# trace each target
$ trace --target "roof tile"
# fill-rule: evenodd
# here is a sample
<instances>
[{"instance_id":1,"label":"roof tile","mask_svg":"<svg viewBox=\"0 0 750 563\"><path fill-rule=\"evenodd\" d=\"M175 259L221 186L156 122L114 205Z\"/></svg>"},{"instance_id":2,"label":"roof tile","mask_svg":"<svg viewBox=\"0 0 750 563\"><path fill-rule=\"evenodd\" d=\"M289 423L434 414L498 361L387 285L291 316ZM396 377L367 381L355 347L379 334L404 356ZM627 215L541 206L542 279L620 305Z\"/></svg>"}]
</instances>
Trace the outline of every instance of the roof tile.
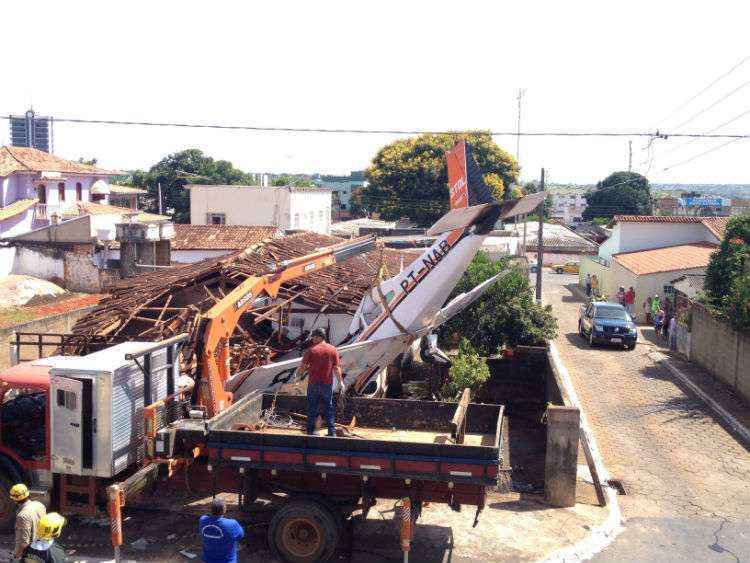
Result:
<instances>
[{"instance_id":1,"label":"roof tile","mask_svg":"<svg viewBox=\"0 0 750 563\"><path fill-rule=\"evenodd\" d=\"M615 261L638 276L665 272L704 268L708 265L711 254L719 247L709 243L694 243L653 249L623 253L612 255Z\"/></svg>"},{"instance_id":2,"label":"roof tile","mask_svg":"<svg viewBox=\"0 0 750 563\"><path fill-rule=\"evenodd\" d=\"M34 148L7 146L1 146L0 151L0 176L5 176L14 172L40 172L47 171L74 174L88 174L106 176L117 175L121 172L107 170L88 165L67 160Z\"/></svg>"},{"instance_id":3,"label":"roof tile","mask_svg":"<svg viewBox=\"0 0 750 563\"><path fill-rule=\"evenodd\" d=\"M241 250L267 239L277 238L283 233L275 226L239 226L184 224L174 224L175 236L171 245L172 250Z\"/></svg>"}]
</instances>

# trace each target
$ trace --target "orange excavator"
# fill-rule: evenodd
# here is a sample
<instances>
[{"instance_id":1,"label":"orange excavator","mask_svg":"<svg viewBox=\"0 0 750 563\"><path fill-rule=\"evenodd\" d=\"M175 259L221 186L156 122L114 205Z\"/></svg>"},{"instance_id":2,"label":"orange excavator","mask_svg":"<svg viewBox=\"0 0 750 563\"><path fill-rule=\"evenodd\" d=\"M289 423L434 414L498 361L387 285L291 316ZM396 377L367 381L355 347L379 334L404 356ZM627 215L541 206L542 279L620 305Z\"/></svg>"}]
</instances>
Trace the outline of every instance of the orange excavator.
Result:
<instances>
[{"instance_id":1,"label":"orange excavator","mask_svg":"<svg viewBox=\"0 0 750 563\"><path fill-rule=\"evenodd\" d=\"M232 402L232 393L225 390L224 385L229 378L230 338L235 330L242 315L249 310L267 306L277 297L280 286L286 282L334 265L355 256L376 249L376 240L373 235L356 239L322 249L310 254L271 265L267 274L248 278L214 305L202 318L197 337L199 365L198 376L196 383L197 395L197 404L205 407L207 417L211 418L224 410Z\"/></svg>"}]
</instances>

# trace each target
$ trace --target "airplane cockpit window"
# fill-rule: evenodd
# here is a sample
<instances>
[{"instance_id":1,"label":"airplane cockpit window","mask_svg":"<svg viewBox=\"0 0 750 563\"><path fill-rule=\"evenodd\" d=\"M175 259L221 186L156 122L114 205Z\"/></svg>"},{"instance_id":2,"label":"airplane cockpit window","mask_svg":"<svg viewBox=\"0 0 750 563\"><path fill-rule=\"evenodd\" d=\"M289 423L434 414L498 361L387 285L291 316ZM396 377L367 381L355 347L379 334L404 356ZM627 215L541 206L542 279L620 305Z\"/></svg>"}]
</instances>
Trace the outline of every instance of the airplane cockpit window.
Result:
<instances>
[{"instance_id":1,"label":"airplane cockpit window","mask_svg":"<svg viewBox=\"0 0 750 563\"><path fill-rule=\"evenodd\" d=\"M382 307L380 303L372 299L372 290L363 296L362 309L362 316L366 324L369 325L382 313Z\"/></svg>"}]
</instances>

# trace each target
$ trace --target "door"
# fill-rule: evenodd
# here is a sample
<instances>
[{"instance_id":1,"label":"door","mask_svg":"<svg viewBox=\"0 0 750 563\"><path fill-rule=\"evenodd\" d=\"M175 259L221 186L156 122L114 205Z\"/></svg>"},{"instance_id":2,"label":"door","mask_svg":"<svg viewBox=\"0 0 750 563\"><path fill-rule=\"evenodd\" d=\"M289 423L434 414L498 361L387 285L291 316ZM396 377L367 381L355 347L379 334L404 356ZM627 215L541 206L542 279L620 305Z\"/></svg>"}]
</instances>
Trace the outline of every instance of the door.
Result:
<instances>
[{"instance_id":1,"label":"door","mask_svg":"<svg viewBox=\"0 0 750 563\"><path fill-rule=\"evenodd\" d=\"M52 464L52 471L65 474L80 475L82 471L83 445L83 392L83 383L78 380L60 376L52 376L51 380L52 422L51 428Z\"/></svg>"}]
</instances>

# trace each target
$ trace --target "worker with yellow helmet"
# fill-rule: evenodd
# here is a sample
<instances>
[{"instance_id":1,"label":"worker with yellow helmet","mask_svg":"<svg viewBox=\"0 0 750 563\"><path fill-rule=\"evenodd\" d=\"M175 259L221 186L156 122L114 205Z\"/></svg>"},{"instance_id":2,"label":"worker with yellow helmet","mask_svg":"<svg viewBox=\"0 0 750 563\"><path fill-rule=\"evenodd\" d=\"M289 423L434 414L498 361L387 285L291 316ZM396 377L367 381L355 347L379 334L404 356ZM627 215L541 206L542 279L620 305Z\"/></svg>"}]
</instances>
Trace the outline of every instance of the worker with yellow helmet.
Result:
<instances>
[{"instance_id":1,"label":"worker with yellow helmet","mask_svg":"<svg viewBox=\"0 0 750 563\"><path fill-rule=\"evenodd\" d=\"M61 547L55 543L55 538L60 536L65 520L59 513L49 513L40 519L38 525L38 536L25 550L21 559L21 563L64 563L68 561L65 551Z\"/></svg>"},{"instance_id":2,"label":"worker with yellow helmet","mask_svg":"<svg viewBox=\"0 0 750 563\"><path fill-rule=\"evenodd\" d=\"M14 558L20 558L26 549L37 537L39 520L46 515L46 508L42 503L30 499L28 487L24 483L20 483L13 486L10 490L10 497L17 505L15 525L15 541Z\"/></svg>"}]
</instances>

